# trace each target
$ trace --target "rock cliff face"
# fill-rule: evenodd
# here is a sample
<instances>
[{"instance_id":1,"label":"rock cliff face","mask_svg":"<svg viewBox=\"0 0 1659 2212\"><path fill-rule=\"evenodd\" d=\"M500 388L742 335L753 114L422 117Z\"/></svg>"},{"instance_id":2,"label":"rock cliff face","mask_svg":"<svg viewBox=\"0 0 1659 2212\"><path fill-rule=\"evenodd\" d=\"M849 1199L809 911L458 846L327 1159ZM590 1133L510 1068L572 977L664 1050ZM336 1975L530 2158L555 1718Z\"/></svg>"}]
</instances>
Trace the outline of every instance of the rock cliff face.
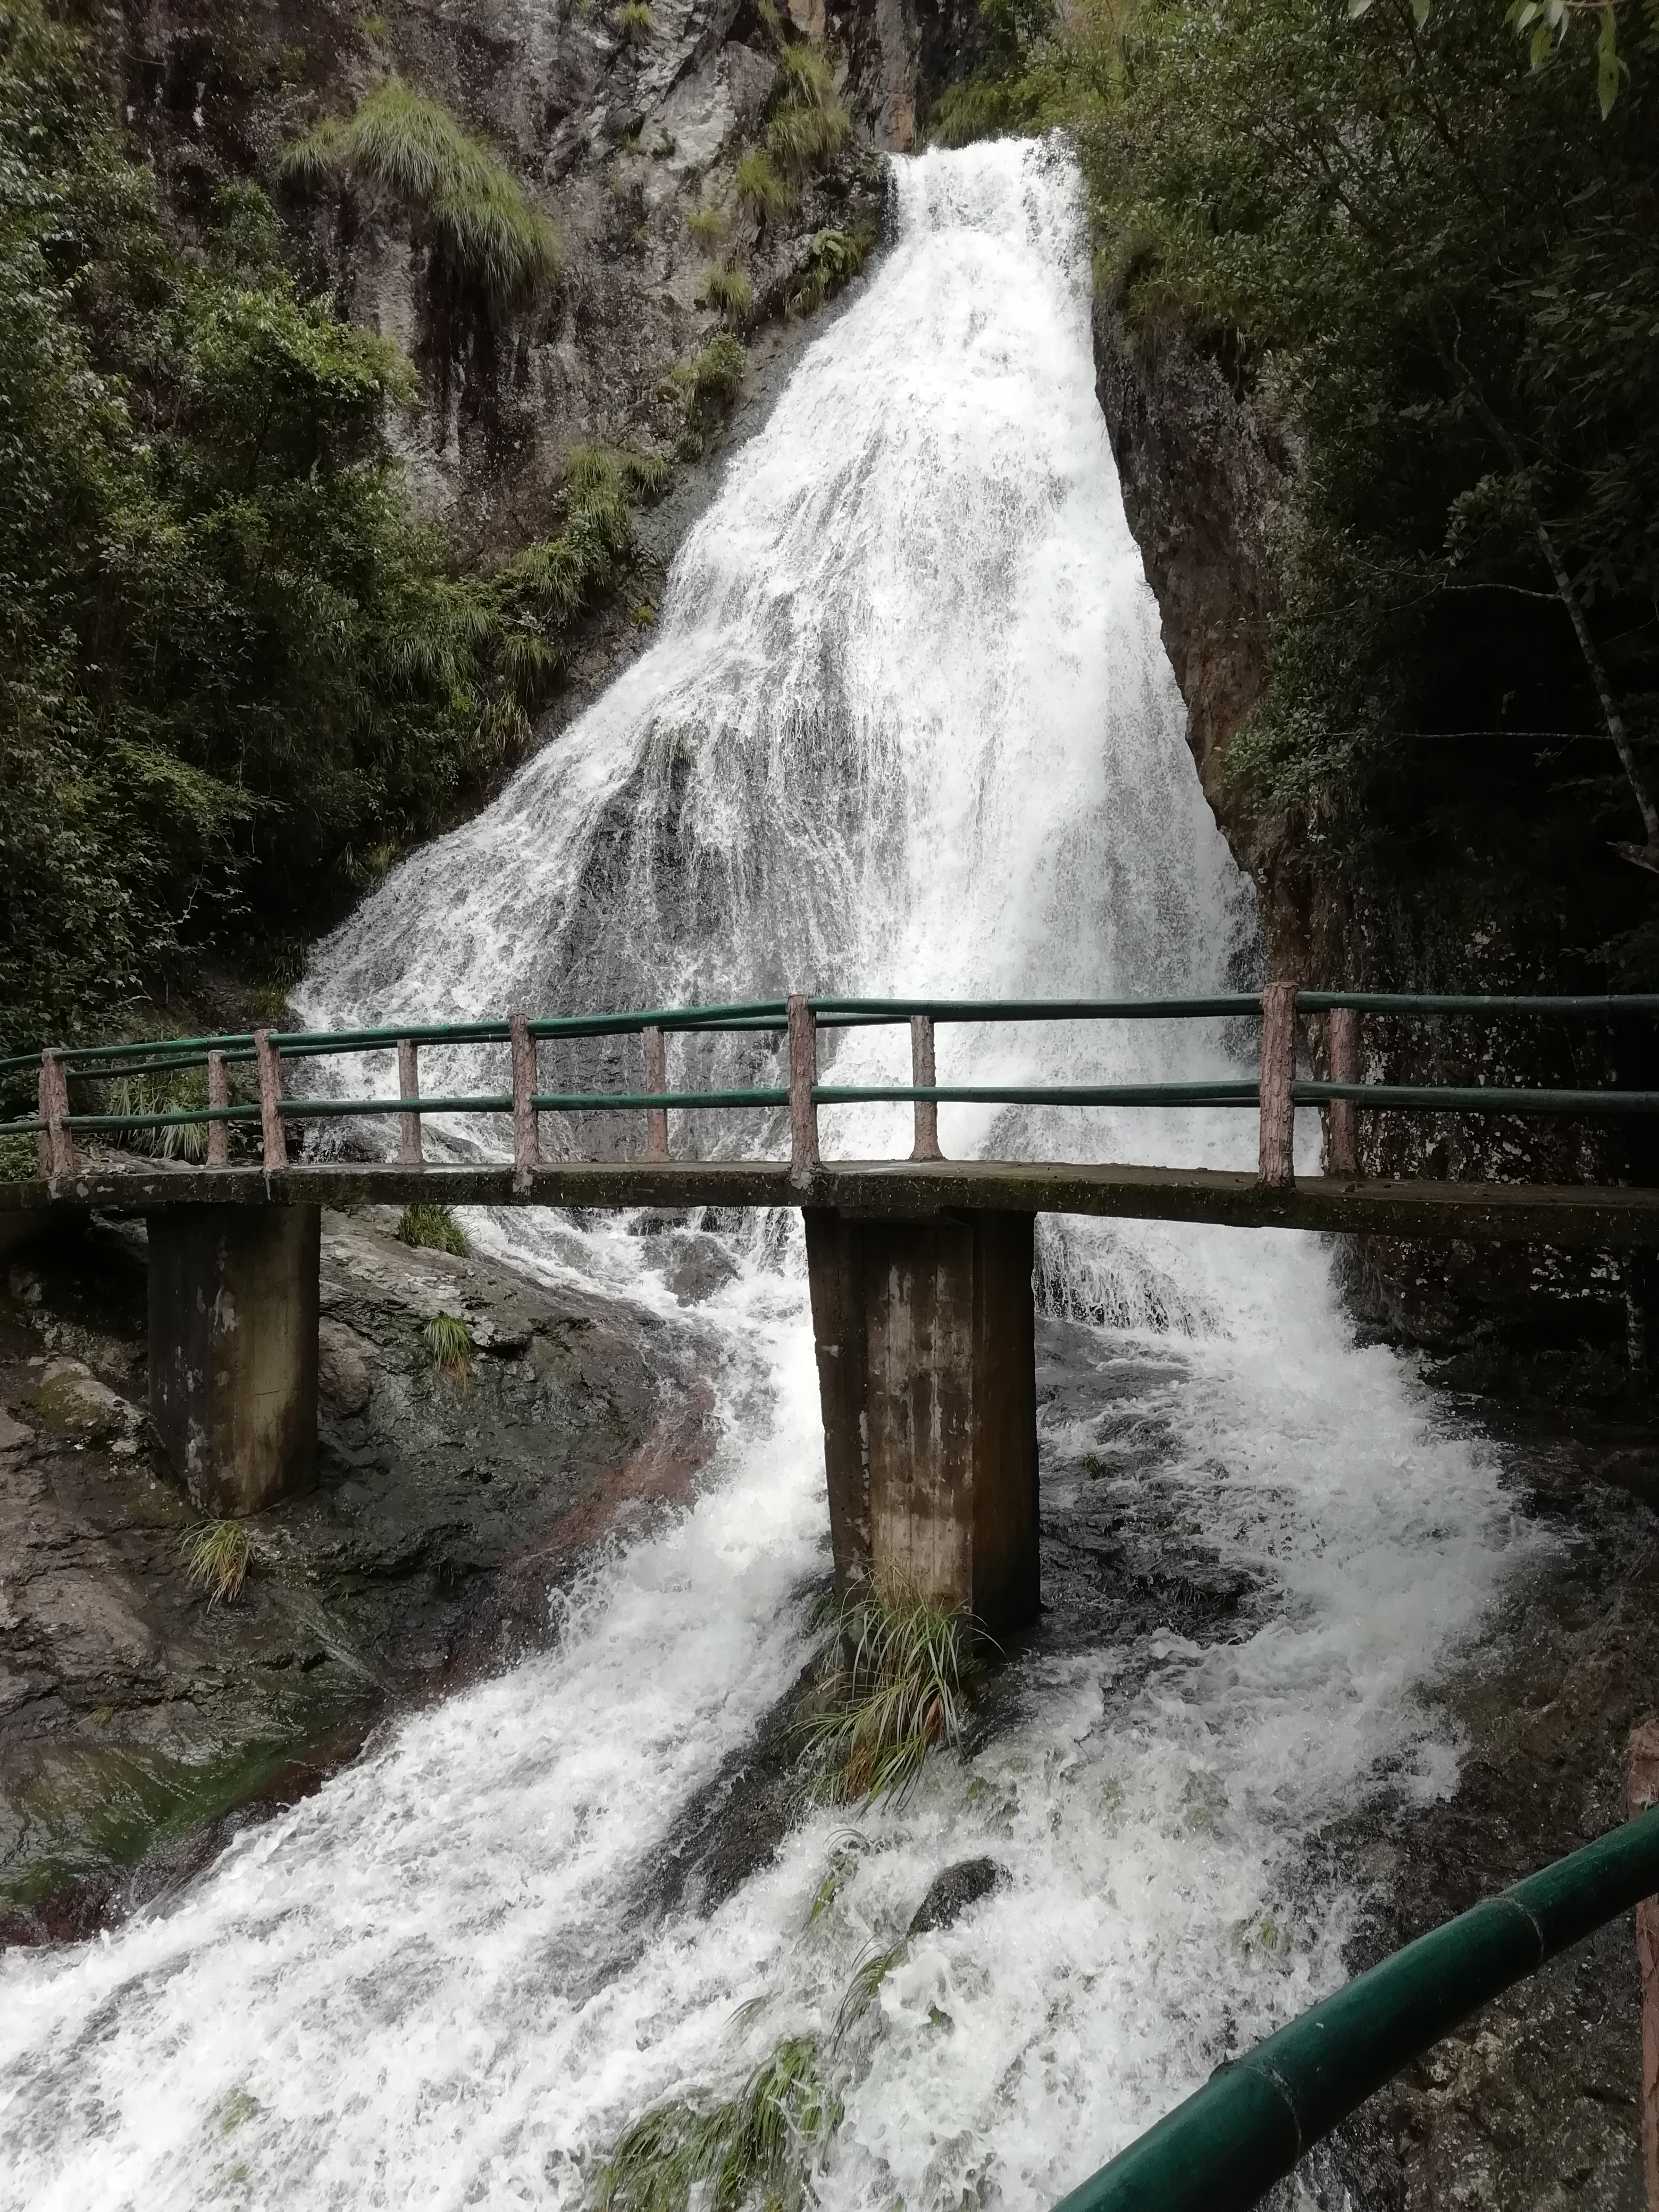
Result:
<instances>
[{"instance_id":1,"label":"rock cliff face","mask_svg":"<svg viewBox=\"0 0 1659 2212\"><path fill-rule=\"evenodd\" d=\"M801 282L812 272L815 236L879 228L884 193L877 149L910 144L927 73L960 65L971 38L972 0L793 0L787 18L753 0L652 0L648 10L609 0L483 0L464 9L434 0L390 0L380 13L330 0L127 0L116 50L126 114L177 219L188 229L204 219L221 184L253 175L272 191L314 283L334 291L347 314L395 339L421 371L419 404L395 432L422 510L447 520L476 552L515 548L546 531L567 454L584 443L625 444L670 453L683 439L685 400L669 379L720 326L703 284L710 263L731 263L753 285L754 307L744 333L756 367L803 332ZM358 191L300 191L280 179L283 149L319 118L348 115L366 91L392 72L445 106L501 156L560 234L563 271L543 295L511 315L469 313L449 295L417 223ZM736 164L761 138L780 83L780 41L804 34L825 41L856 133L844 155L802 180L793 206L761 215L735 196Z\"/></svg>"}]
</instances>

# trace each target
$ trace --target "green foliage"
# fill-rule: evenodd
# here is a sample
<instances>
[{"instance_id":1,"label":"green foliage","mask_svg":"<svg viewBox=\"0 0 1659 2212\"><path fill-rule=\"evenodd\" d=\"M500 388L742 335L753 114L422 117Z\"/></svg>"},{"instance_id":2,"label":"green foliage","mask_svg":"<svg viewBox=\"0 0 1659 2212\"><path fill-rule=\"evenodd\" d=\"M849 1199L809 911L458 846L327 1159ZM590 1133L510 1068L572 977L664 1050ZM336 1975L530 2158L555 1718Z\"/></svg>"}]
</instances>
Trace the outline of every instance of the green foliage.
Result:
<instances>
[{"instance_id":1,"label":"green foliage","mask_svg":"<svg viewBox=\"0 0 1659 2212\"><path fill-rule=\"evenodd\" d=\"M1630 82L1603 121L1573 68L1529 65L1493 10L1382 0L1360 15L1318 0L1241 0L1223 9L1156 2L1087 60L1095 95L1072 108L1103 237L1107 289L1149 355L1176 328L1211 359L1297 463L1295 497L1278 531L1270 681L1231 765L1257 814L1287 820L1304 866L1341 887L1400 978L1469 974L1477 949L1493 978L1659 980L1652 880L1610 860L1608 843L1639 835L1639 820L1567 610L1543 555L1540 523L1561 556L1650 785L1659 768L1659 58L1650 40L1629 56Z\"/></svg>"},{"instance_id":2,"label":"green foliage","mask_svg":"<svg viewBox=\"0 0 1659 2212\"><path fill-rule=\"evenodd\" d=\"M848 232L834 228L821 229L811 239L807 270L791 292L789 305L798 313L809 314L859 272L875 241L875 232L866 226Z\"/></svg>"},{"instance_id":3,"label":"green foliage","mask_svg":"<svg viewBox=\"0 0 1659 2212\"><path fill-rule=\"evenodd\" d=\"M980 139L1040 131L1050 118L1058 88L1059 55L1055 48L1056 11L1053 0L981 0L978 20L979 57L969 78L945 88L932 106L926 134L933 143L954 148ZM1098 40L1098 22L1091 22L1094 41Z\"/></svg>"},{"instance_id":4,"label":"green foliage","mask_svg":"<svg viewBox=\"0 0 1659 2212\"><path fill-rule=\"evenodd\" d=\"M671 372L670 386L682 394L686 409L681 441L682 450L691 457L704 450L711 433L730 411L741 392L745 362L743 346L730 332L721 331L698 354Z\"/></svg>"},{"instance_id":5,"label":"green foliage","mask_svg":"<svg viewBox=\"0 0 1659 2212\"><path fill-rule=\"evenodd\" d=\"M447 1206L415 1203L404 1208L394 1234L408 1246L441 1250L461 1257L468 1256L470 1249L465 1236Z\"/></svg>"},{"instance_id":6,"label":"green foliage","mask_svg":"<svg viewBox=\"0 0 1659 2212\"><path fill-rule=\"evenodd\" d=\"M234 1602L244 1586L251 1558L250 1539L245 1523L234 1519L217 1519L204 1523L186 1534L181 1544L181 1556L189 1580L208 1591L210 1609L218 1602Z\"/></svg>"},{"instance_id":7,"label":"green foliage","mask_svg":"<svg viewBox=\"0 0 1659 2212\"><path fill-rule=\"evenodd\" d=\"M550 222L527 203L519 182L488 148L465 132L446 108L392 75L366 94L349 119L328 118L293 143L283 158L285 174L312 185L327 179L379 193L429 228L434 244L459 275L476 284L489 299L505 304L522 301L556 275L562 262L558 241ZM649 10L623 7L617 19L638 12L649 22Z\"/></svg>"},{"instance_id":8,"label":"green foliage","mask_svg":"<svg viewBox=\"0 0 1659 2212\"><path fill-rule=\"evenodd\" d=\"M832 163L851 139L852 124L836 94L833 70L823 51L803 41L786 41L780 49L781 96L766 128L766 152L787 178L797 181Z\"/></svg>"},{"instance_id":9,"label":"green foliage","mask_svg":"<svg viewBox=\"0 0 1659 2212\"><path fill-rule=\"evenodd\" d=\"M984 1640L964 1610L945 1607L908 1589L864 1589L853 1592L841 1607L818 1686L817 1707L802 1725L809 1754L818 1768L817 1790L832 1802L908 1795L931 1752L959 1744L972 1692L984 1669Z\"/></svg>"},{"instance_id":10,"label":"green foliage","mask_svg":"<svg viewBox=\"0 0 1659 2212\"><path fill-rule=\"evenodd\" d=\"M716 245L725 233L725 216L719 209L690 210L685 218L687 232L700 244L710 246Z\"/></svg>"},{"instance_id":11,"label":"green foliage","mask_svg":"<svg viewBox=\"0 0 1659 2212\"><path fill-rule=\"evenodd\" d=\"M746 152L738 161L734 176L734 187L738 201L759 219L786 211L793 205L796 196L794 189L778 172L764 149L756 148Z\"/></svg>"},{"instance_id":12,"label":"green foliage","mask_svg":"<svg viewBox=\"0 0 1659 2212\"><path fill-rule=\"evenodd\" d=\"M465 1320L445 1313L433 1316L422 1328L422 1343L427 1362L434 1372L464 1388L470 1380L471 1370L471 1340Z\"/></svg>"},{"instance_id":13,"label":"green foliage","mask_svg":"<svg viewBox=\"0 0 1659 2212\"><path fill-rule=\"evenodd\" d=\"M735 268L716 265L705 270L700 285L701 296L710 305L717 307L729 322L739 325L746 324L753 310L754 298L752 283L745 273Z\"/></svg>"},{"instance_id":14,"label":"green foliage","mask_svg":"<svg viewBox=\"0 0 1659 2212\"><path fill-rule=\"evenodd\" d=\"M593 2212L686 2212L695 2196L702 2212L740 2212L755 2204L769 2212L799 2212L812 2200L811 2178L841 2116L840 2104L826 2081L822 2049L815 2038L799 2036L781 2041L731 2099L717 2100L706 2094L677 2098L648 2112L622 2135L599 2170L590 2199Z\"/></svg>"},{"instance_id":15,"label":"green foliage","mask_svg":"<svg viewBox=\"0 0 1659 2212\"><path fill-rule=\"evenodd\" d=\"M641 43L654 33L655 20L651 9L645 0L623 0L615 10L613 19L617 28L629 43Z\"/></svg>"},{"instance_id":16,"label":"green foliage","mask_svg":"<svg viewBox=\"0 0 1659 2212\"><path fill-rule=\"evenodd\" d=\"M142 1115L166 1114L208 1105L205 1072L191 1068L158 1073L114 1077L101 1086L104 1094L96 1111ZM107 1133L106 1140L130 1152L160 1158L198 1163L207 1157L209 1123L202 1121L153 1126L136 1125Z\"/></svg>"},{"instance_id":17,"label":"green foliage","mask_svg":"<svg viewBox=\"0 0 1659 2212\"><path fill-rule=\"evenodd\" d=\"M286 271L270 204L248 183L220 191L201 252L182 252L161 228L148 173L125 154L94 58L33 0L0 0L0 1043L14 1048L100 1030L171 961L209 949L245 963L323 927L403 849L446 821L511 759L566 659L571 627L627 564L627 500L659 489L665 463L625 455L573 456L560 535L488 574L459 574L445 538L411 522L401 475L382 441L385 416L411 390L411 372L391 346L301 294ZM418 132L405 145L404 183L427 190Z\"/></svg>"}]
</instances>

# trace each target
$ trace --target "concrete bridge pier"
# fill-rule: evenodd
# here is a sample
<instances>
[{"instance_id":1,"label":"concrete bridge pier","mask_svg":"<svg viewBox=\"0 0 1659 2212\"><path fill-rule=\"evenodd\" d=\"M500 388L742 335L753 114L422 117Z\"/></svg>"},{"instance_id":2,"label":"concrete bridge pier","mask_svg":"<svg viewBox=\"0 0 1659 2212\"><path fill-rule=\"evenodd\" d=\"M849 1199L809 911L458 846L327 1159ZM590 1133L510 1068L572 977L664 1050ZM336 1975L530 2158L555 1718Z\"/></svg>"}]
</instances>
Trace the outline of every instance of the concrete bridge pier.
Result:
<instances>
[{"instance_id":1,"label":"concrete bridge pier","mask_svg":"<svg viewBox=\"0 0 1659 2212\"><path fill-rule=\"evenodd\" d=\"M149 1409L164 1449L198 1506L216 1517L244 1516L312 1486L316 1473L320 1205L219 1206L205 1203L172 1206L148 1214Z\"/></svg>"},{"instance_id":2,"label":"concrete bridge pier","mask_svg":"<svg viewBox=\"0 0 1659 2212\"><path fill-rule=\"evenodd\" d=\"M970 1610L994 1635L1022 1626L1036 1615L1039 1595L1032 1214L981 1211L914 1222L854 1216L808 1206L805 1217L837 1587L895 1582Z\"/></svg>"}]
</instances>

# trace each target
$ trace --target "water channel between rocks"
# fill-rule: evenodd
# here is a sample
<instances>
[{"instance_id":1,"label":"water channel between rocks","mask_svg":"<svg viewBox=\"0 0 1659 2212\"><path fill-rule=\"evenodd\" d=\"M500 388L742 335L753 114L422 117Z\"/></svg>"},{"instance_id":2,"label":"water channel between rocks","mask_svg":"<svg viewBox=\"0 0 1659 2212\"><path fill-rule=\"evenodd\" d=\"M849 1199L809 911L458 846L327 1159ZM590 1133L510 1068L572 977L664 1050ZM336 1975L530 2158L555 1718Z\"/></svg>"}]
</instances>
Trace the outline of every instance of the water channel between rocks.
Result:
<instances>
[{"instance_id":1,"label":"water channel between rocks","mask_svg":"<svg viewBox=\"0 0 1659 2212\"><path fill-rule=\"evenodd\" d=\"M597 2153L653 2099L698 2084L726 2091L786 2033L826 2034L860 1963L896 1945L941 1868L987 1856L1007 1877L955 1920L914 1936L834 2060L844 2111L818 2188L826 2207L1038 2210L1247 2043L1338 1982L1379 1878L1334 1832L1451 1796L1463 1737L1438 1689L1563 1545L1506 1486L1498 1450L1452 1425L1393 1353L1355 1346L1323 1247L1284 1236L1040 1224L1045 1618L1004 1666L967 1757L939 1761L902 1809L811 1813L745 1850L744 1771L766 1717L807 1659L828 1559L822 1449L798 1223L704 1223L733 1263L701 1306L720 1436L696 1503L562 1589L551 1648L410 1718L306 1802L244 1835L192 1888L100 1942L0 1961L0 2204L35 2208L579 2204ZM1248 892L1203 802L1092 388L1086 247L1074 171L1058 150L1006 143L895 165L896 241L866 292L809 352L678 557L656 643L483 814L404 866L322 951L302 997L307 1019L382 1021L767 996L787 988L1030 997L1211 990L1255 973ZM1228 1073L1250 1048L1218 1025L942 1030L939 1079L1095 1080ZM947 1152L1249 1164L1251 1116L945 1109ZM538 1275L678 1311L647 1223L471 1222L478 1245ZM675 1081L775 1079L775 1039L674 1046ZM902 1114L871 1107L824 1114L826 1152L869 1157L908 1147ZM729 1116L676 1121L676 1144L780 1150L782 1129ZM840 1046L836 1078L903 1077L903 1035L863 1031ZM549 1054L553 1083L629 1077L625 1053ZM490 1074L483 1052L429 1069L433 1091ZM556 1144L638 1142L637 1128L550 1128ZM739 1808L710 1855L706 1808L720 1791ZM843 1869L828 1911L808 1917L832 1860Z\"/></svg>"}]
</instances>

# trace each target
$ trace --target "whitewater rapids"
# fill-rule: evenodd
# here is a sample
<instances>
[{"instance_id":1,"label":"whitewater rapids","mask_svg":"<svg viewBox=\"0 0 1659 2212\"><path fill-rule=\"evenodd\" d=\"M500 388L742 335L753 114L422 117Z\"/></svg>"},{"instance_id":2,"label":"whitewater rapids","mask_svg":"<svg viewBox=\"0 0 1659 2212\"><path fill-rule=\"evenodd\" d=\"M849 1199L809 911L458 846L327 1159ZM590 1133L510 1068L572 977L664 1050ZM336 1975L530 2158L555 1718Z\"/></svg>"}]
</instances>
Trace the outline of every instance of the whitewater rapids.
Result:
<instances>
[{"instance_id":1,"label":"whitewater rapids","mask_svg":"<svg viewBox=\"0 0 1659 2212\"><path fill-rule=\"evenodd\" d=\"M649 1873L681 1816L804 1663L828 1550L817 1395L797 1227L725 1227L738 1273L702 1311L726 1344L715 1479L683 1519L599 1563L566 1601L549 1651L411 1718L307 1802L243 1836L187 1893L95 1943L0 1959L0 2205L30 2210L580 2205L598 2154L651 2101L690 2087L728 2091L785 2033L825 2033L859 1960L894 1943L942 1866L988 1853L1009 1879L956 1924L915 1941L839 2058L845 2112L817 2188L825 2212L1040 2212L1209 2072L1339 1980L1359 1889L1310 1858L1320 1826L1380 1793L1442 1794L1457 1769L1423 1693L1470 1643L1529 1544L1485 1449L1444 1430L1410 1374L1386 1351L1354 1348L1319 1244L1280 1235L1043 1224L1042 1291L1081 1367L1115 1381L1112 1426L1051 1404L1042 1425L1045 1512L1059 1524L1092 1484L1114 1484L1249 1594L1210 1641L1079 1626L1013 1659L996 1731L963 1762L941 1760L907 1808L866 1814L835 1905L808 1929L808 1910L848 1816L815 1813L716 1911L651 1909ZM477 819L410 860L320 951L301 999L310 1021L427 1019L768 996L794 989L1019 997L1212 991L1256 972L1247 891L1203 801L1093 389L1087 253L1075 168L1058 148L1006 143L894 162L893 244L860 295L814 343L678 556L653 645ZM1027 1081L1229 1073L1241 1044L1217 1028L942 1030L939 1075ZM1252 1115L944 1109L945 1150L1250 1164ZM516 1215L470 1224L483 1247L673 1310L635 1223L585 1231ZM824 1115L828 1156L902 1152L904 1114L872 1107ZM776 1124L677 1118L675 1143L730 1152L782 1140ZM836 1075L904 1074L903 1034L854 1033ZM675 1079L776 1066L754 1040L672 1058ZM587 1073L629 1073L595 1048Z\"/></svg>"}]
</instances>

